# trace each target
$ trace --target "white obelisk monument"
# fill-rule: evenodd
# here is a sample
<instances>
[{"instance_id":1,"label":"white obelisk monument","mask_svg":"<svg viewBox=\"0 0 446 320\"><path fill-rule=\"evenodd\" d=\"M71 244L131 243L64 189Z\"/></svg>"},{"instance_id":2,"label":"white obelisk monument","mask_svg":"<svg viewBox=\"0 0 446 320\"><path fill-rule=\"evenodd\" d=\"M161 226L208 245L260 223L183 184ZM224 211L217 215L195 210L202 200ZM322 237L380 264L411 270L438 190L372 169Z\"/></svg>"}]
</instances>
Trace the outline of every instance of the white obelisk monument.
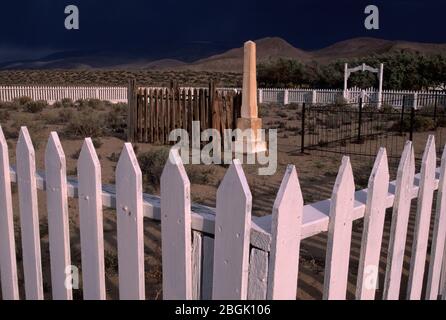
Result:
<instances>
[{"instance_id":1,"label":"white obelisk monument","mask_svg":"<svg viewBox=\"0 0 446 320\"><path fill-rule=\"evenodd\" d=\"M257 92L256 69L256 44L252 41L247 41L244 45L244 57L243 80L242 102L241 111L241 118L237 118L237 129L242 130L243 144L243 152L245 154L262 152L266 151L267 146L261 135L262 123L262 119L258 117Z\"/></svg>"}]
</instances>

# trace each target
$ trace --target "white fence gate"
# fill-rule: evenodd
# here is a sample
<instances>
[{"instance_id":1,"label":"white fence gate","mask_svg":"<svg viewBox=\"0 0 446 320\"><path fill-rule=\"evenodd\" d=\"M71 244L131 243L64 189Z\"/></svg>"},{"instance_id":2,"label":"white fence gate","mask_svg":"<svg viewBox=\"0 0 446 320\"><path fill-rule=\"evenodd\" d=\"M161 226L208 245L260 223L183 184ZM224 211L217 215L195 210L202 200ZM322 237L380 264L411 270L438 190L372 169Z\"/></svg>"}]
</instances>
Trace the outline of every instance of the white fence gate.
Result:
<instances>
[{"instance_id":1,"label":"white fence gate","mask_svg":"<svg viewBox=\"0 0 446 320\"><path fill-rule=\"evenodd\" d=\"M106 299L102 206L116 208L119 278L119 294L121 299L145 299L143 218L161 220L163 287L163 299L295 299L299 267L299 250L301 240L328 230L323 298L345 300L353 220L364 218L364 225L356 288L356 299L374 299L386 208L393 208L383 298L399 299L403 263L411 199L418 198L407 295L409 299L446 297L445 243L446 229L446 150L443 154L440 167L436 169L435 138L430 136L425 149L420 173L415 175L414 151L411 142L406 143L399 166L396 181L389 182L386 149L380 149L366 189L355 192L354 178L348 156L343 158L330 199L311 204L304 205L295 166L288 166L270 216L251 217L252 196L240 162L234 159L218 189L216 209L190 203L190 183L177 150L172 148L161 178L161 197L142 194L142 175L131 144L125 143L116 170L116 189L101 185L101 166L91 140L86 138L78 160L78 180L67 180L65 156L57 134L52 131L45 152L45 174L36 171L34 149L26 127L22 127L16 150L18 162L16 168L10 167L7 143L0 127L0 263L2 295L4 299L19 299L11 190L11 183L18 184L25 290L26 299L43 299L43 289L37 197L37 189L46 190L48 211L52 295L53 299L72 299L72 290L66 286L66 271L71 265L68 220L68 197L79 199L83 293L85 299ZM437 194L429 267L425 270L434 190ZM427 276L426 296L422 297L423 279Z\"/></svg>"}]
</instances>

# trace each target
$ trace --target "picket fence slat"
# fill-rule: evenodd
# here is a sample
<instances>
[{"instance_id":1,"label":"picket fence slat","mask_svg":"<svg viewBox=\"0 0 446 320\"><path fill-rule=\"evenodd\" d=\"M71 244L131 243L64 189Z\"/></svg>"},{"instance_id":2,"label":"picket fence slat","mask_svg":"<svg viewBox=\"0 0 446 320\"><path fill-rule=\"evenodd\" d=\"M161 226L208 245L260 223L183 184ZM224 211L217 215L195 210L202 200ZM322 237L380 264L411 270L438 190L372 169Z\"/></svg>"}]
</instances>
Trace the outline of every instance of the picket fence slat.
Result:
<instances>
[{"instance_id":1,"label":"picket fence slat","mask_svg":"<svg viewBox=\"0 0 446 320\"><path fill-rule=\"evenodd\" d=\"M27 300L40 300L44 298L43 289L40 237L37 190L35 155L35 151L28 131L26 127L22 127L20 131L19 137L16 149L16 158L21 160L17 162L17 178L21 231L23 264L25 288L25 295Z\"/></svg>"},{"instance_id":2,"label":"picket fence slat","mask_svg":"<svg viewBox=\"0 0 446 320\"><path fill-rule=\"evenodd\" d=\"M234 159L231 165L227 171L217 191L217 202L215 226L215 235L213 281L213 299L237 299L245 300L247 297L249 252L251 221L252 197L249 187L240 162L238 159Z\"/></svg>"},{"instance_id":3,"label":"picket fence slat","mask_svg":"<svg viewBox=\"0 0 446 320\"><path fill-rule=\"evenodd\" d=\"M125 300L145 300L144 265L143 219L142 204L142 174L136 158L132 145L129 143L125 143L116 168L116 203L117 225L118 258L119 280L119 298Z\"/></svg>"},{"instance_id":4,"label":"picket fence slat","mask_svg":"<svg viewBox=\"0 0 446 320\"><path fill-rule=\"evenodd\" d=\"M0 267L1 279L2 297L6 300L15 300L19 299L16 255L14 233L14 227L12 201L10 171L8 145L0 125Z\"/></svg>"},{"instance_id":5,"label":"picket fence slat","mask_svg":"<svg viewBox=\"0 0 446 320\"><path fill-rule=\"evenodd\" d=\"M368 188L366 208L364 218L359 265L357 280L356 295L356 299L366 300L370 300L374 299L376 290L379 272L379 263L385 215L386 210L385 201L388 192L389 174L386 149L381 148L378 153L368 184Z\"/></svg>"},{"instance_id":6,"label":"picket fence slat","mask_svg":"<svg viewBox=\"0 0 446 320\"><path fill-rule=\"evenodd\" d=\"M79 210L80 230L83 288L83 295L85 300L106 300L105 283L104 249L103 226L102 201L102 194L101 171L100 163L91 138L86 138L83 145L79 156L78 163L79 201Z\"/></svg>"},{"instance_id":7,"label":"picket fence slat","mask_svg":"<svg viewBox=\"0 0 446 320\"><path fill-rule=\"evenodd\" d=\"M295 166L289 165L286 171L273 206L271 231L272 237L270 256L267 299L286 299L291 300L296 299L300 244L301 236L301 224L303 213L303 199ZM295 286L291 285L295 282Z\"/></svg>"},{"instance_id":8,"label":"picket fence slat","mask_svg":"<svg viewBox=\"0 0 446 320\"><path fill-rule=\"evenodd\" d=\"M432 300L437 299L439 294L441 294L441 287L440 280L446 280L441 278L442 270L442 264L446 259L444 255L446 248L445 244L446 240L446 148L444 148L441 160L440 174L436 205L435 216L430 256L430 260L427 284L426 293L426 299Z\"/></svg>"},{"instance_id":9,"label":"picket fence slat","mask_svg":"<svg viewBox=\"0 0 446 320\"><path fill-rule=\"evenodd\" d=\"M267 297L267 289L268 267L268 253L264 251L254 248L252 248L250 256L249 266L248 289L248 293L247 300L265 300Z\"/></svg>"},{"instance_id":10,"label":"picket fence slat","mask_svg":"<svg viewBox=\"0 0 446 320\"><path fill-rule=\"evenodd\" d=\"M47 200L48 224L51 272L52 294L55 300L72 300L72 290L66 281L67 279L67 274L71 273L70 241L69 230L67 187L66 161L64 152L58 136L56 132L51 132L45 152L45 170L47 189Z\"/></svg>"},{"instance_id":11,"label":"picket fence slat","mask_svg":"<svg viewBox=\"0 0 446 320\"><path fill-rule=\"evenodd\" d=\"M325 269L323 299L329 299L342 300L346 298L349 259L352 228L352 219L354 196L355 187L352 170L349 157L344 156L342 162L333 190L330 212L328 236Z\"/></svg>"},{"instance_id":12,"label":"picket fence slat","mask_svg":"<svg viewBox=\"0 0 446 320\"><path fill-rule=\"evenodd\" d=\"M163 295L164 299L174 300L185 299L192 299L192 282L191 273L192 269L191 260L191 222L190 183L178 152L178 149L172 148L169 154L169 157L161 176L161 221L162 253L163 275Z\"/></svg>"},{"instance_id":13,"label":"picket fence slat","mask_svg":"<svg viewBox=\"0 0 446 320\"><path fill-rule=\"evenodd\" d=\"M413 190L413 185L415 170L414 152L412 142L408 141L405 145L399 165L397 174L395 198L393 208L390 235L388 250L384 288L383 299L395 300L399 298L402 271L407 232L411 202L411 194Z\"/></svg>"},{"instance_id":14,"label":"picket fence slat","mask_svg":"<svg viewBox=\"0 0 446 320\"><path fill-rule=\"evenodd\" d=\"M436 158L435 139L434 135L429 135L422 161L421 170L421 175L416 216L415 225L414 237L411 254L410 271L409 276L407 298L411 300L418 300L421 298L428 242L433 197L436 166Z\"/></svg>"}]
</instances>

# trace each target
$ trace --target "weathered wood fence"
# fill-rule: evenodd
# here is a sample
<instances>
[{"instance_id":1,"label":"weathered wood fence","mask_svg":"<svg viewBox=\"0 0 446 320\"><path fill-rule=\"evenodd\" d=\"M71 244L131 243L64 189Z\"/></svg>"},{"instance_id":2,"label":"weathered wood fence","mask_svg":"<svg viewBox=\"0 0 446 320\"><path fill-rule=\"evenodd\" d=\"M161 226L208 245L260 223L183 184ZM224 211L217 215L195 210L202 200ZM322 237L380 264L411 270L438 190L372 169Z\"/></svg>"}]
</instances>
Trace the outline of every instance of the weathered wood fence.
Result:
<instances>
[{"instance_id":1,"label":"weathered wood fence","mask_svg":"<svg viewBox=\"0 0 446 320\"><path fill-rule=\"evenodd\" d=\"M172 130L182 128L192 135L192 121L199 121L201 130L212 128L216 129L222 134L225 129L234 129L236 125L236 119L240 117L241 101L241 93L233 92L223 92L216 90L214 85L210 83L209 88L189 89L176 87L166 88L137 88L135 82L131 80L128 91L129 100L128 125L128 141L137 142L169 144L169 135Z\"/></svg>"},{"instance_id":2,"label":"weathered wood fence","mask_svg":"<svg viewBox=\"0 0 446 320\"><path fill-rule=\"evenodd\" d=\"M323 298L345 300L353 220L364 218L364 224L356 287L356 299L374 299L376 286L372 271L378 269L386 208L393 208L383 295L385 299L399 299L411 200L417 198L417 208L406 297L412 299L446 297L445 239L446 231L446 150L437 169L434 137L429 137L424 154L420 173L415 175L414 153L411 141L406 143L401 159L396 180L389 183L386 149L380 149L366 189L356 191L349 157L343 158L330 199L311 204L304 205L298 177L294 166L288 166L270 216L251 217L252 196L240 162L234 159L218 189L215 209L190 203L190 183L177 150L172 148L161 178L161 196L142 194L142 175L131 144L125 143L116 170L116 187L102 186L100 163L90 138L85 139L78 161L78 180L67 179L65 155L56 132L51 133L46 149L44 174L36 171L34 149L27 128L22 126L16 150L18 162L15 167L10 167L8 146L0 127L0 268L3 299L19 299L11 183L18 186L25 294L27 299L43 299L43 289L37 189L46 191L48 212L52 297L56 299L72 299L73 293L66 280L66 271L71 265L70 255L68 197L78 198L79 203L83 288L84 299L106 299L102 207L117 208L117 242L119 273L119 294L121 299L145 299L143 218L161 220L163 299L295 299L299 272L300 241L328 230ZM434 190L437 190L431 240L429 236ZM423 280L426 279L425 294L422 298ZM429 247L429 267L425 267Z\"/></svg>"}]
</instances>

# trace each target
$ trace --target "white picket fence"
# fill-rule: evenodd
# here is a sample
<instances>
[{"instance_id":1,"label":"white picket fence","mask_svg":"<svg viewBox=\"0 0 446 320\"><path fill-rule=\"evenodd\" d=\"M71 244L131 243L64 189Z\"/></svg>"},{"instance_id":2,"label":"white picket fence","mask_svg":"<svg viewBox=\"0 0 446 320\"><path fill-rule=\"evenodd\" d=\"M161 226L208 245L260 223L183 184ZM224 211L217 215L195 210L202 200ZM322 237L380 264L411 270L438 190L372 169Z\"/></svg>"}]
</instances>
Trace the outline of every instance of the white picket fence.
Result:
<instances>
[{"instance_id":1,"label":"white picket fence","mask_svg":"<svg viewBox=\"0 0 446 320\"><path fill-rule=\"evenodd\" d=\"M106 299L102 207L116 208L119 281L119 298L124 299L145 299L143 218L161 220L163 299L296 299L299 265L300 240L328 231L323 299L346 299L353 220L364 218L364 224L356 288L356 299L374 299L376 285L372 273L378 269L386 208L393 208L383 295L385 299L399 299L411 200L418 198L407 295L409 299L446 297L445 237L446 233L446 150L441 158L441 166L437 169L434 136L429 137L423 157L420 174L415 175L414 151L411 142L406 142L395 181L389 183L386 149L380 148L366 189L356 191L349 157L344 157L337 176L331 199L304 205L298 177L294 166L288 165L270 216L251 217L252 196L240 162L235 158L218 189L215 209L191 203L190 183L177 150L172 149L162 175L160 198L142 193L142 175L131 144L125 143L116 168L116 186L102 186L100 163L91 140L86 138L78 160L78 180L67 179L65 155L56 132L51 133L46 147L44 173L36 172L35 153L27 128L22 126L16 149L17 166L10 167L7 143L0 126L0 263L2 295L4 299L18 299L19 295L12 206L11 183L16 183L18 187L25 295L27 299L43 299L42 263L41 259L37 189L46 190L48 214L52 299L72 299L72 289L66 285L66 270L71 266L69 227L68 197L79 199L81 253L84 299ZM429 263L429 268L425 270L434 190L437 194ZM427 276L426 297L421 297L423 280Z\"/></svg>"},{"instance_id":2,"label":"white picket fence","mask_svg":"<svg viewBox=\"0 0 446 320\"><path fill-rule=\"evenodd\" d=\"M112 102L113 103L127 103L127 87L93 87L71 86L0 86L0 101L10 102L17 98L25 96L32 98L34 100L42 100L46 101L50 104L68 97L74 101L81 99L98 99Z\"/></svg>"},{"instance_id":3,"label":"white picket fence","mask_svg":"<svg viewBox=\"0 0 446 320\"><path fill-rule=\"evenodd\" d=\"M34 100L44 100L51 104L64 98L69 98L73 100L84 99L97 99L109 101L113 103L127 103L127 87L51 87L37 86L33 87L27 86L0 86L0 101L12 101L17 98L24 96L30 97ZM302 89L280 88L260 88L258 91L258 98L260 103L275 103L282 104L299 103L330 104L338 102L344 95L343 90L337 89ZM404 99L406 99L406 103L415 107L430 106L434 105L437 100L437 105L446 105L446 92L439 93L418 91L398 91L384 90L382 94L382 103L396 107L401 107ZM372 88L363 91L358 88L350 88L346 94L346 99L348 103L358 103L361 95L365 104L376 104L379 99L378 91ZM222 91L240 91L242 88L218 88ZM149 87L152 89L161 87Z\"/></svg>"},{"instance_id":4,"label":"white picket fence","mask_svg":"<svg viewBox=\"0 0 446 320\"><path fill-rule=\"evenodd\" d=\"M266 103L288 104L293 103L333 104L342 101L344 97L344 92L340 89L319 89L315 90L311 89L298 89L276 88L264 88L259 90L259 101ZM389 105L395 107L401 107L405 99L407 105L417 108L425 106L432 106L436 103L439 105L446 105L446 92L412 91L403 91L383 90L382 95L382 105ZM353 88L346 91L345 102L355 104L359 103L359 100L362 96L364 104L376 104L379 100L379 95L378 91L372 88L364 90Z\"/></svg>"}]
</instances>

